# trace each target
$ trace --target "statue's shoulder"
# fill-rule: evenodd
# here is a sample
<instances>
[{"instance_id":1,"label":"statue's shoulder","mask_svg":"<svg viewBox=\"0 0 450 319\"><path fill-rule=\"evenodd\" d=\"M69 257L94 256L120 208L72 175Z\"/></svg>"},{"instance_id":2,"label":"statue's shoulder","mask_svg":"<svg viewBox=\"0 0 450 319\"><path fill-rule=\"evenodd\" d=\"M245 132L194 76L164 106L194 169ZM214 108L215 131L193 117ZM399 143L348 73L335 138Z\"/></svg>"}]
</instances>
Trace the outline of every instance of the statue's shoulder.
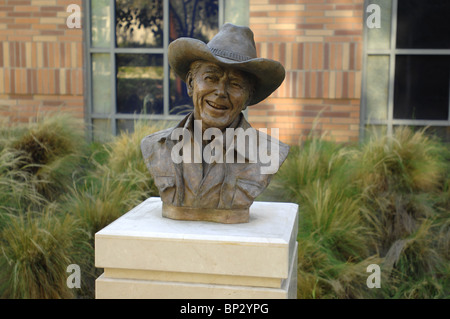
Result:
<instances>
[{"instance_id":1,"label":"statue's shoulder","mask_svg":"<svg viewBox=\"0 0 450 319\"><path fill-rule=\"evenodd\" d=\"M144 156L148 156L152 153L160 150L166 139L169 135L173 128L169 128L161 131L156 132L146 136L141 140L141 149Z\"/></svg>"},{"instance_id":2,"label":"statue's shoulder","mask_svg":"<svg viewBox=\"0 0 450 319\"><path fill-rule=\"evenodd\" d=\"M290 148L290 146L280 141L276 138L260 130L253 128L250 123L246 120L244 116L243 115L240 123L240 127L241 127L245 130L250 128L251 129L255 130L257 132L258 140L258 147L261 147L261 145L265 145L268 151L271 149L271 146L273 142L273 144L278 146L279 153L280 159L280 166L282 162L283 163L287 156L289 152Z\"/></svg>"},{"instance_id":3,"label":"statue's shoulder","mask_svg":"<svg viewBox=\"0 0 450 319\"><path fill-rule=\"evenodd\" d=\"M277 145L278 147L280 159L280 165L285 160L288 155L290 148L290 146L282 142L276 138L263 132L259 130L257 130L258 134L258 139L260 147L262 145L260 144L265 144L268 150L270 150L273 144ZM265 140L265 143L262 143L262 140Z\"/></svg>"}]
</instances>

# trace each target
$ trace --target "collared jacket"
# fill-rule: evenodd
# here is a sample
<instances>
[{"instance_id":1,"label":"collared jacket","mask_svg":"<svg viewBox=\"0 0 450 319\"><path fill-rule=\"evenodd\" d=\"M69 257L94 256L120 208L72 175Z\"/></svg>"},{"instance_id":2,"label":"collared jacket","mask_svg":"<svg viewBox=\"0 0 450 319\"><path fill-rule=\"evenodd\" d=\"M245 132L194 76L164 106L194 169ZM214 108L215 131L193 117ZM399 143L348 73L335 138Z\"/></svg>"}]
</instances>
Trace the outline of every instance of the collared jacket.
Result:
<instances>
[{"instance_id":1,"label":"collared jacket","mask_svg":"<svg viewBox=\"0 0 450 319\"><path fill-rule=\"evenodd\" d=\"M268 185L271 178L285 160L289 151L289 146L268 135L256 130L257 144L256 148L260 151L260 147L265 147L266 154L270 154L270 150L278 150L279 154L274 158L279 162L273 164L276 168L274 172L270 174L261 173L261 167L268 166L267 161L261 162L259 155L256 161L249 161L246 156L244 163L235 162L230 163L226 161L208 164L205 168L204 164L176 163L172 159L172 151L175 145L181 141L172 139L172 134L176 128L188 129L193 118L193 113L186 116L176 127L163 130L147 136L141 142L141 148L145 162L159 191L161 199L164 203L174 206L196 208L231 209L248 209L255 199ZM236 128L253 129L241 112L238 123ZM237 143L233 143L228 149L224 149L224 158L227 152L234 152L238 154ZM235 153L232 158L236 158Z\"/></svg>"}]
</instances>

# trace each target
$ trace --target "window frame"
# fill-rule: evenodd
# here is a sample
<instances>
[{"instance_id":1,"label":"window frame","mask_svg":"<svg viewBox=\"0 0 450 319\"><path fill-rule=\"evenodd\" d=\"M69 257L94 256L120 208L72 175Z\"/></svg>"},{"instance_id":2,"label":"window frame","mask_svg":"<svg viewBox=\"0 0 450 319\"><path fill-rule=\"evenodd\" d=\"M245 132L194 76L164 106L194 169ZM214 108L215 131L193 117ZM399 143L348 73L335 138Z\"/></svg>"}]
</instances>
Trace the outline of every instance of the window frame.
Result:
<instances>
[{"instance_id":1,"label":"window frame","mask_svg":"<svg viewBox=\"0 0 450 319\"><path fill-rule=\"evenodd\" d=\"M366 132L366 127L371 125L380 126L386 126L388 136L392 135L393 129L397 125L426 126L450 126L450 98L449 101L449 111L447 120L394 119L394 91L395 79L396 55L446 55L450 56L450 49L400 49L396 48L397 26L398 0L392 0L391 16L390 45L389 49L368 49L368 35L369 29L366 22L368 15L366 11L370 0L364 0L363 29L363 63L361 93L360 124L360 140L363 140ZM367 62L369 56L389 56L389 80L387 110L387 116L386 120L372 119L367 119L367 102L366 98L367 86Z\"/></svg>"},{"instance_id":2,"label":"window frame","mask_svg":"<svg viewBox=\"0 0 450 319\"><path fill-rule=\"evenodd\" d=\"M116 0L109 0L111 22L110 25L110 32L111 36L109 48L98 48L92 47L91 8L91 1L84 0L83 5L84 5L85 27L84 33L85 39L85 63L86 67L85 78L86 87L85 102L85 118L90 127L89 134L90 141L93 139L93 121L97 119L110 121L111 131L112 136L119 134L117 124L118 120L136 120L140 119L149 120L170 120L178 121L184 118L186 115L169 115L170 91L169 93L170 71L168 60L169 30L169 0L163 0L163 44L162 48L122 48L116 47L115 1ZM116 54L159 54L163 55L163 78L164 114L135 114L117 113L117 96L116 85L117 77ZM109 113L94 113L93 104L92 54L109 54L111 66L111 101L112 105ZM225 0L218 0L218 26L223 25L225 18Z\"/></svg>"}]
</instances>

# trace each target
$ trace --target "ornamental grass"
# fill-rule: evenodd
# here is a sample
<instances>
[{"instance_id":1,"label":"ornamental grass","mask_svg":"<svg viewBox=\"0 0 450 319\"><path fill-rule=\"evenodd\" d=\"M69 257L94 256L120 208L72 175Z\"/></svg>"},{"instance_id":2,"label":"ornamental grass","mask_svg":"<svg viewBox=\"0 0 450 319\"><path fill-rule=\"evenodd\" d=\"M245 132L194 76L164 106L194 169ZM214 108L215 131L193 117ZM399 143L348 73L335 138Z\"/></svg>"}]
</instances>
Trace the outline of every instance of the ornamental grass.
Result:
<instances>
[{"instance_id":1,"label":"ornamental grass","mask_svg":"<svg viewBox=\"0 0 450 319\"><path fill-rule=\"evenodd\" d=\"M371 134L369 138L357 145L347 145L331 142L327 135L307 137L306 141L294 147L267 189L257 200L294 202L299 204L298 298L448 298L450 294L450 154L448 147L428 135L426 131L400 127L391 136ZM86 142L84 124L66 116L52 116L24 126L11 127L4 125L0 127L0 296L4 298L94 298L95 279L103 272L94 265L94 234L147 198L159 195L141 156L140 139L149 134L167 127L172 123L137 121L131 134L126 132L104 144ZM70 289L66 281L69 275L66 268L72 264L79 265L81 270L81 288ZM368 267L373 264L379 265L381 270L381 288L367 287Z\"/></svg>"},{"instance_id":2,"label":"ornamental grass","mask_svg":"<svg viewBox=\"0 0 450 319\"><path fill-rule=\"evenodd\" d=\"M4 126L0 128L0 297L8 298L94 298L95 279L101 274L101 269L96 269L94 263L94 237L95 233L150 196L158 196L156 189L143 163L139 141L146 135L161 129L165 123L156 124L137 122L133 133L125 133L105 144L87 143L83 123L67 116L58 115L39 119L36 123L14 128ZM68 265L79 265L81 270L81 288L70 289L67 284Z\"/></svg>"},{"instance_id":3,"label":"ornamental grass","mask_svg":"<svg viewBox=\"0 0 450 319\"><path fill-rule=\"evenodd\" d=\"M262 196L262 200L294 201L299 204L299 225L298 298L448 298L450 294L449 251L450 222L449 187L450 158L448 147L428 135L425 129L415 131L406 127L399 127L391 136L372 134L370 138L358 145L341 145L331 142L324 136L311 136L298 147L294 147L269 188ZM381 288L369 289L366 283L369 274L366 267L371 264L378 264L381 270Z\"/></svg>"}]
</instances>

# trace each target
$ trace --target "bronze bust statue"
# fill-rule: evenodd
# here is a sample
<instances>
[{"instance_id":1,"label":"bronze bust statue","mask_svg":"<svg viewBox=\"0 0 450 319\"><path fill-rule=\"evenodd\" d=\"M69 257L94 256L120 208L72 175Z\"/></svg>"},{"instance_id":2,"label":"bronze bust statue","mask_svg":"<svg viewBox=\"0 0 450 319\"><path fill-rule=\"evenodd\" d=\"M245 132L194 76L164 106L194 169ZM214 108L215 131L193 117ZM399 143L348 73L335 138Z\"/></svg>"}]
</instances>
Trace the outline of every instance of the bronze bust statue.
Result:
<instances>
[{"instance_id":1,"label":"bronze bust statue","mask_svg":"<svg viewBox=\"0 0 450 319\"><path fill-rule=\"evenodd\" d=\"M262 132L252 128L241 112L248 106L256 104L263 100L281 85L285 76L285 69L279 62L257 57L252 31L246 27L237 26L226 23L208 44L192 38L180 38L170 43L168 54L170 66L187 85L188 93L193 99L194 111L186 116L177 126L149 135L142 140L141 147L144 159L158 189L163 203L163 217L184 220L201 220L225 223L240 223L249 221L249 208L255 199L268 185L271 178L286 158L289 151L289 146Z\"/></svg>"}]
</instances>

